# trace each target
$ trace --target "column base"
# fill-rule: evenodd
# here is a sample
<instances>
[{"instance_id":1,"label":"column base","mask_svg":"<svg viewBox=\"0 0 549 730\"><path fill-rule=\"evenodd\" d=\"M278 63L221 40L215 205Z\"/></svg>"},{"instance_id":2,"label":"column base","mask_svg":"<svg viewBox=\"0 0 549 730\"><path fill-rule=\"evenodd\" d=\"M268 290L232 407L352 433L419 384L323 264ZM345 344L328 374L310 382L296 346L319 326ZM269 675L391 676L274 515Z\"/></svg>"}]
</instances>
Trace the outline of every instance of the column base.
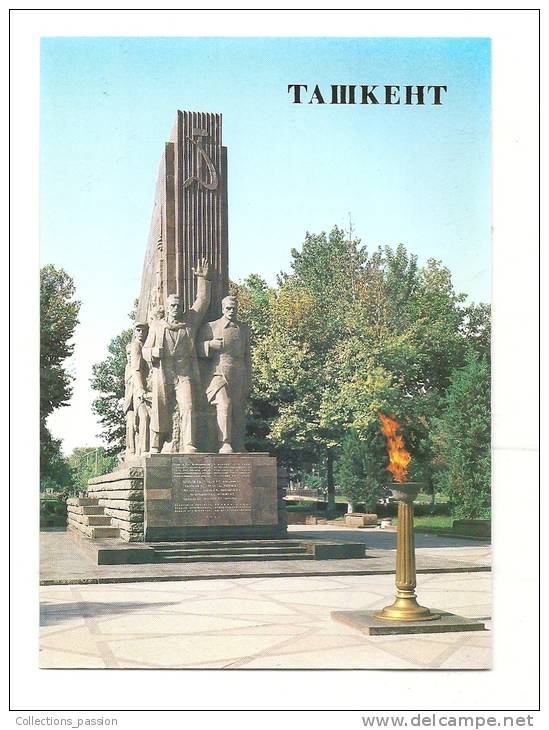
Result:
<instances>
[{"instance_id":1,"label":"column base","mask_svg":"<svg viewBox=\"0 0 549 730\"><path fill-rule=\"evenodd\" d=\"M433 612L429 609L418 604L415 597L399 597L398 595L393 604L384 608L379 612L375 614L375 618L396 621L418 621L435 620L441 617L440 613Z\"/></svg>"}]
</instances>

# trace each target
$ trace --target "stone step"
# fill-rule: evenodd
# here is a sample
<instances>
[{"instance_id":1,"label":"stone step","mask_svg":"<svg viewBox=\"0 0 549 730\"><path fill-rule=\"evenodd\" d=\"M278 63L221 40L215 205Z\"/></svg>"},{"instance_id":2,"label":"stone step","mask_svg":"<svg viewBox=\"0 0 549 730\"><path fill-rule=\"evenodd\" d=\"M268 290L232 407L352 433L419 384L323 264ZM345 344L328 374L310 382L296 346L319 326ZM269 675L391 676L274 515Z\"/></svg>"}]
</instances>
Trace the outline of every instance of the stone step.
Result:
<instances>
[{"instance_id":1,"label":"stone step","mask_svg":"<svg viewBox=\"0 0 549 730\"><path fill-rule=\"evenodd\" d=\"M83 498L72 497L67 499L66 506L98 506L98 499L96 498L87 497Z\"/></svg>"},{"instance_id":2,"label":"stone step","mask_svg":"<svg viewBox=\"0 0 549 730\"><path fill-rule=\"evenodd\" d=\"M267 548L265 547L284 548L303 547L303 541L295 540L276 539L256 540L251 539L249 540L211 540L189 541L167 542L149 542L148 544L156 550L183 550L200 548L211 549L237 548L240 547L246 548L250 547Z\"/></svg>"},{"instance_id":3,"label":"stone step","mask_svg":"<svg viewBox=\"0 0 549 730\"><path fill-rule=\"evenodd\" d=\"M104 515L104 509L99 505L88 505L82 506L78 505L68 504L67 507L67 511L69 514L72 513L80 515Z\"/></svg>"},{"instance_id":4,"label":"stone step","mask_svg":"<svg viewBox=\"0 0 549 730\"><path fill-rule=\"evenodd\" d=\"M115 527L99 526L89 526L88 529L90 531L88 536L93 539L97 539L115 537L119 537L119 529Z\"/></svg>"},{"instance_id":5,"label":"stone step","mask_svg":"<svg viewBox=\"0 0 549 730\"><path fill-rule=\"evenodd\" d=\"M88 515L83 515L84 519L84 523L90 526L111 526L111 518L103 514L95 514Z\"/></svg>"},{"instance_id":6,"label":"stone step","mask_svg":"<svg viewBox=\"0 0 549 730\"><path fill-rule=\"evenodd\" d=\"M104 515L104 508L99 505L87 505L82 507L82 515Z\"/></svg>"},{"instance_id":7,"label":"stone step","mask_svg":"<svg viewBox=\"0 0 549 730\"><path fill-rule=\"evenodd\" d=\"M184 563L207 562L230 562L253 561L282 560L315 560L315 555L308 553L299 553L301 554L283 552L274 554L272 553L252 553L244 555L202 555L172 556L160 554L156 554L155 559L155 563Z\"/></svg>"},{"instance_id":8,"label":"stone step","mask_svg":"<svg viewBox=\"0 0 549 730\"><path fill-rule=\"evenodd\" d=\"M92 526L69 518L67 525L67 528L87 538L91 539L114 538L120 538L120 532L117 527L109 526Z\"/></svg>"},{"instance_id":9,"label":"stone step","mask_svg":"<svg viewBox=\"0 0 549 730\"><path fill-rule=\"evenodd\" d=\"M155 549L155 554L164 557L172 558L202 555L208 556L213 555L223 555L228 556L245 555L268 554L274 556L280 554L308 554L307 546L302 545L294 547L285 547L281 546L273 547L228 547L211 549L206 547L198 547L183 549Z\"/></svg>"},{"instance_id":10,"label":"stone step","mask_svg":"<svg viewBox=\"0 0 549 730\"><path fill-rule=\"evenodd\" d=\"M111 518L102 513L98 514L84 514L77 508L71 506L68 509L68 519L85 525L94 526L107 526L111 525Z\"/></svg>"}]
</instances>

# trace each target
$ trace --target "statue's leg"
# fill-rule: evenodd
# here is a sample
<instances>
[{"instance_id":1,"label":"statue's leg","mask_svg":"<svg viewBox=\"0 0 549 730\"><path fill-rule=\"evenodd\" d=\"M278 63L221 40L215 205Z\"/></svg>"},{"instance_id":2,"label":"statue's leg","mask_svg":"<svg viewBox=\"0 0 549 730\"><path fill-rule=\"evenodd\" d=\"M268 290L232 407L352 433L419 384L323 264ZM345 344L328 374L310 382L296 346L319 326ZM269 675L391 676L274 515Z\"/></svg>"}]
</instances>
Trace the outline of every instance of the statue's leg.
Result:
<instances>
[{"instance_id":1,"label":"statue's leg","mask_svg":"<svg viewBox=\"0 0 549 730\"><path fill-rule=\"evenodd\" d=\"M126 453L129 455L135 455L135 415L133 410L131 410L126 412Z\"/></svg>"},{"instance_id":2,"label":"statue's leg","mask_svg":"<svg viewBox=\"0 0 549 730\"><path fill-rule=\"evenodd\" d=\"M232 444L234 449L239 453L245 451L244 446L247 415L246 408L246 401L244 395L244 387L241 382L238 392L234 393L232 413L232 427L233 439Z\"/></svg>"},{"instance_id":3,"label":"statue's leg","mask_svg":"<svg viewBox=\"0 0 549 730\"><path fill-rule=\"evenodd\" d=\"M225 385L216 394L214 403L216 408L217 428L218 441L220 445L219 453L232 453L233 449L232 444L232 431L231 427L232 411L232 405Z\"/></svg>"},{"instance_id":4,"label":"statue's leg","mask_svg":"<svg viewBox=\"0 0 549 730\"><path fill-rule=\"evenodd\" d=\"M138 423L139 421L138 436L137 453L142 454L148 453L149 449L149 432L150 418L147 406L143 403L141 403L138 409Z\"/></svg>"},{"instance_id":5,"label":"statue's leg","mask_svg":"<svg viewBox=\"0 0 549 730\"><path fill-rule=\"evenodd\" d=\"M195 453L197 450L195 444L194 422L193 413L193 391L191 378L186 377L180 377L176 386L176 397L180 415L180 453Z\"/></svg>"}]
</instances>

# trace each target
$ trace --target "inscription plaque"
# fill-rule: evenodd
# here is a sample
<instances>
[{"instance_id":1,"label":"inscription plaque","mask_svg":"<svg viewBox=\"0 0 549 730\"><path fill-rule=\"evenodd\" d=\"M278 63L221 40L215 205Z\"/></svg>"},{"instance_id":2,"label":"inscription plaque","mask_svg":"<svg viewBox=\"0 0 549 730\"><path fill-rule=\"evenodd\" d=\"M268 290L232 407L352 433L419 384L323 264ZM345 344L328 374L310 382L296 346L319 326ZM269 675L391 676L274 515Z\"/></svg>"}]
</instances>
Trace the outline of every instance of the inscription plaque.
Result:
<instances>
[{"instance_id":1,"label":"inscription plaque","mask_svg":"<svg viewBox=\"0 0 549 730\"><path fill-rule=\"evenodd\" d=\"M148 456L145 472L145 530L149 539L167 539L194 535L199 528L218 529L233 532L239 528L267 526L278 526L276 459L267 455L243 454L224 455L216 454L175 455L167 454Z\"/></svg>"},{"instance_id":2,"label":"inscription plaque","mask_svg":"<svg viewBox=\"0 0 549 730\"><path fill-rule=\"evenodd\" d=\"M241 513L247 517L251 517L251 480L252 468L249 462L240 462L225 463L212 460L206 463L194 463L186 459L173 458L172 463L172 476L174 513L192 514L203 513L223 515L227 513Z\"/></svg>"}]
</instances>

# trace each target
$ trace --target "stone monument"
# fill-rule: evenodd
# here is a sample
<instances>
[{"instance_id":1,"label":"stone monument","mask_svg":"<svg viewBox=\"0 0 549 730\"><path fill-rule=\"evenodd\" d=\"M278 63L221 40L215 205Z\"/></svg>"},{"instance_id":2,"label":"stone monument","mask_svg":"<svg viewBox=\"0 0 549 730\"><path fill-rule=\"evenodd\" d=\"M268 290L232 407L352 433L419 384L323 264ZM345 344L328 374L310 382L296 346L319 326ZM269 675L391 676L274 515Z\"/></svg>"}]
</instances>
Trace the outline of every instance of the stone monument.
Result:
<instances>
[{"instance_id":1,"label":"stone monument","mask_svg":"<svg viewBox=\"0 0 549 730\"><path fill-rule=\"evenodd\" d=\"M128 542L281 538L287 533L282 496L286 477L272 456L244 452L247 395L250 381L250 338L248 326L238 319L236 298L229 296L227 222L227 150L222 144L222 122L220 114L178 111L170 141L165 144L160 164L133 339L129 347L124 406L127 436L125 461L116 472L89 480L88 504L69 504L69 525L90 537L119 537Z\"/></svg>"}]
</instances>

